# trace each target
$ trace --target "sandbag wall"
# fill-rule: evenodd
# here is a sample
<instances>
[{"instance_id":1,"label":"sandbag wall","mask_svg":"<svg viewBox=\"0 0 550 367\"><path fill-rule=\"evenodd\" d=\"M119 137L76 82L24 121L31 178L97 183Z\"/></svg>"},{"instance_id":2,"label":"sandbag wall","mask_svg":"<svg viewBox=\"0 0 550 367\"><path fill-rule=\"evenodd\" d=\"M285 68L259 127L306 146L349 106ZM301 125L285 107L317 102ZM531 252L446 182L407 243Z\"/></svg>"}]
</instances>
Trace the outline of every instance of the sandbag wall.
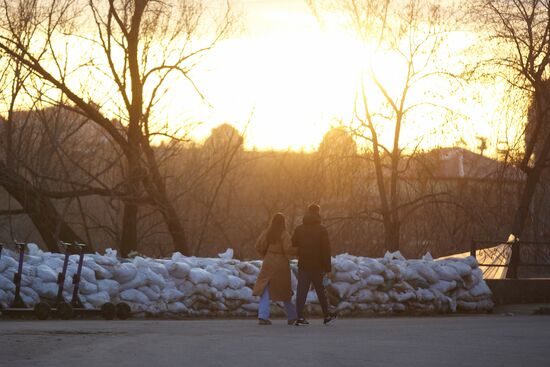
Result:
<instances>
[{"instance_id":1,"label":"sandbag wall","mask_svg":"<svg viewBox=\"0 0 550 367\"><path fill-rule=\"evenodd\" d=\"M232 251L228 250L217 258L186 257L177 252L169 259L155 259L138 257L131 259L118 259L114 250L107 250L104 255L96 254L85 255L80 287L81 299L87 308L100 307L103 303L124 301L130 304L134 313L143 315L192 316L254 316L258 307L258 297L252 296L252 288L261 268L261 261L240 261L232 258ZM491 293L474 258L434 260L428 255L421 260L406 260L397 251L379 259L366 258L343 254L333 258L333 271L329 279L327 289L331 304L340 314L379 313L383 314L403 312L438 313L462 311L487 311L492 308ZM41 300L53 300L57 293L56 279L63 263L63 255L41 251L35 244L29 244L23 271L21 293L23 299L30 307ZM17 253L4 249L0 263L0 303L5 307L13 301L15 287L12 277L17 270ZM71 277L76 272L78 257L72 254L64 289L66 299L70 300L72 290ZM321 314L315 292L309 292L307 309L313 314ZM291 263L293 288L296 288L296 261ZM273 304L272 311L275 315L284 313L281 304Z\"/></svg>"}]
</instances>

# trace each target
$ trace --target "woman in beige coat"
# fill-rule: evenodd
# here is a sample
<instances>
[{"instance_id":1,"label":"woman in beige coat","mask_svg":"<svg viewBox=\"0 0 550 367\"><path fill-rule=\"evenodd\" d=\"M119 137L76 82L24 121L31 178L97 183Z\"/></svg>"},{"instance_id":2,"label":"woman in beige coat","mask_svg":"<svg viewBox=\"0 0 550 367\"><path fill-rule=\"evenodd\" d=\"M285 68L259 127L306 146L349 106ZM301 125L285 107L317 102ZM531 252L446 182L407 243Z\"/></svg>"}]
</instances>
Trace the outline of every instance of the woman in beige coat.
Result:
<instances>
[{"instance_id":1,"label":"woman in beige coat","mask_svg":"<svg viewBox=\"0 0 550 367\"><path fill-rule=\"evenodd\" d=\"M291 272L289 262L290 258L296 255L296 251L291 242L291 238L285 227L285 219L282 213L276 213L272 219L269 228L262 233L258 239L256 245L256 249L263 258L263 262L261 270L253 290L253 294L260 297L258 317L260 325L270 325L269 314L270 300L277 301L283 301L285 306L289 325L293 325L297 317L295 307L292 303Z\"/></svg>"}]
</instances>

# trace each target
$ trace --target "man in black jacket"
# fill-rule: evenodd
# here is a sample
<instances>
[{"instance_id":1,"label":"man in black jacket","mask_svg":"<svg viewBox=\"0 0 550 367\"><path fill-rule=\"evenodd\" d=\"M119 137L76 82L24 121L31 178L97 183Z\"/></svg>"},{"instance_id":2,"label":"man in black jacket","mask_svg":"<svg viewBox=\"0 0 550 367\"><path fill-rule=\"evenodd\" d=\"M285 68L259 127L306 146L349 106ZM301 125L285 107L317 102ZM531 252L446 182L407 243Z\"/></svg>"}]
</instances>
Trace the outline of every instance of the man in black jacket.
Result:
<instances>
[{"instance_id":1,"label":"man in black jacket","mask_svg":"<svg viewBox=\"0 0 550 367\"><path fill-rule=\"evenodd\" d=\"M292 245L298 248L298 281L296 302L298 319L295 324L298 325L305 325L309 324L303 316L303 311L310 286L312 282L315 288L324 316L324 324L327 324L335 319L336 315L329 313L328 306L323 280L324 275L331 272L331 255L330 244L326 228L321 224L320 209L319 205L315 204L311 204L303 218L303 224L296 228L292 237Z\"/></svg>"}]
</instances>

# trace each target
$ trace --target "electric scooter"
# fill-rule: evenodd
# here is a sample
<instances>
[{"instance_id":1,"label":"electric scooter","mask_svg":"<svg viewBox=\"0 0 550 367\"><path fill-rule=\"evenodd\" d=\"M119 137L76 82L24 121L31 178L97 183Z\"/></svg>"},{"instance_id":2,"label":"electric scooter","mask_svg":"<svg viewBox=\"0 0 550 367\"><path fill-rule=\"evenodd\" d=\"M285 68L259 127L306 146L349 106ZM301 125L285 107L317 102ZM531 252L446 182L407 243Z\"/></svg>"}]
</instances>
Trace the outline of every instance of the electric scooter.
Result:
<instances>
[{"instance_id":1,"label":"electric scooter","mask_svg":"<svg viewBox=\"0 0 550 367\"><path fill-rule=\"evenodd\" d=\"M10 316L21 316L33 314L40 320L47 320L51 315L51 308L46 302L39 302L32 308L28 307L20 296L21 288L21 283L26 245L27 244L15 241L15 245L19 251L18 271L14 275L13 281L16 287L15 292L14 299L9 308L2 309L2 314Z\"/></svg>"},{"instance_id":2,"label":"electric scooter","mask_svg":"<svg viewBox=\"0 0 550 367\"><path fill-rule=\"evenodd\" d=\"M58 274L57 281L58 287L58 291L52 307L53 314L61 319L66 320L73 318L73 309L70 303L65 300L63 296L63 292L64 286L68 265L70 254L69 247L70 249L71 244L66 242L58 241L58 246L61 251L62 248L64 255L64 260L62 270Z\"/></svg>"},{"instance_id":3,"label":"electric scooter","mask_svg":"<svg viewBox=\"0 0 550 367\"><path fill-rule=\"evenodd\" d=\"M84 314L88 313L95 314L99 313L105 320L113 320L115 316L119 319L124 320L131 316L131 308L127 303L123 302L118 303L115 307L114 303L108 302L104 303L99 309L95 308L85 308L78 294L81 277L82 268L84 260L84 252L85 244L74 243L73 246L77 249L79 256L77 271L73 276L73 291L71 303L73 310L76 314Z\"/></svg>"}]
</instances>

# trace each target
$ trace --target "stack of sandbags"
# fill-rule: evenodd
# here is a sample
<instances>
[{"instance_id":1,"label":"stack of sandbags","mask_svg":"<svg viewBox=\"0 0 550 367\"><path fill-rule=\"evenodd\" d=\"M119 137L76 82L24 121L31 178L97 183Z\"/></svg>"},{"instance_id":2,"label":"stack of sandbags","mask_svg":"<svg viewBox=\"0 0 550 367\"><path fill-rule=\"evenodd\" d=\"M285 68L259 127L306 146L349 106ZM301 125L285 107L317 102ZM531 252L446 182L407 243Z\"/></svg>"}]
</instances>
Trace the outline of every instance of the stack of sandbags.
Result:
<instances>
[{"instance_id":1,"label":"stack of sandbags","mask_svg":"<svg viewBox=\"0 0 550 367\"><path fill-rule=\"evenodd\" d=\"M261 261L240 261L232 258L232 251L228 250L217 258L187 257L175 252L170 259L156 259L137 257L130 259L118 259L116 251L108 249L105 254L85 254L80 287L80 297L86 308L99 307L106 302L127 302L135 313L156 315L209 316L237 316L256 315L258 307L258 297L252 296L252 289L261 268ZM384 258L376 259L341 254L333 258L333 271L327 283L328 295L332 305L342 313L387 313L409 311L431 312L484 311L492 308L491 293L485 282L474 258L434 260L428 255L420 260L406 260L398 253L387 253ZM22 283L22 298L30 306L42 300L53 300L57 293L56 278L63 265L63 255L43 252L34 244L29 244L25 260ZM17 253L5 251L0 262L0 302L5 306L11 303L14 292L13 275L17 270ZM72 293L72 274L76 272L78 256L71 255L64 290L64 297L69 301ZM311 313L320 313L317 297L313 291L308 296L308 307ZM296 289L297 264L295 260L291 264L293 289ZM283 314L282 304L276 302L272 307L273 314Z\"/></svg>"},{"instance_id":2,"label":"stack of sandbags","mask_svg":"<svg viewBox=\"0 0 550 367\"><path fill-rule=\"evenodd\" d=\"M435 260L428 254L420 260L407 260L399 253L386 253L384 258L376 259L352 256L347 254L338 255L333 260L333 271L329 288L329 297L341 313L363 312L367 311L382 313L411 311L418 312L489 311L493 306L491 291L483 280L482 274L474 258Z\"/></svg>"}]
</instances>

